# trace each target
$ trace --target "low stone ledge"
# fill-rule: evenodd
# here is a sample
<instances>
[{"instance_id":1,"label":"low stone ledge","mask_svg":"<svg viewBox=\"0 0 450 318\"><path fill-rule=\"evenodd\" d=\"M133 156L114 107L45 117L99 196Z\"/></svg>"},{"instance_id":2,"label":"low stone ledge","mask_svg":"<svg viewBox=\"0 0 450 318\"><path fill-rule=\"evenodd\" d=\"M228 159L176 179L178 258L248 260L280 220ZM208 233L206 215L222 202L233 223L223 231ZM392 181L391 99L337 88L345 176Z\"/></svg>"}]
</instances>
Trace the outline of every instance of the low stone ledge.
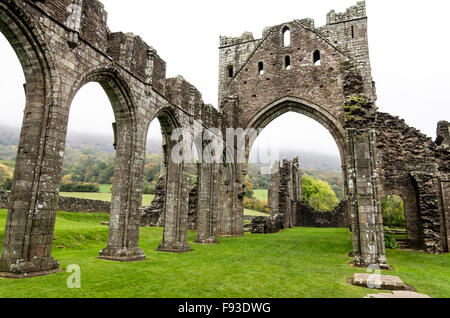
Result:
<instances>
[{"instance_id":1,"label":"low stone ledge","mask_svg":"<svg viewBox=\"0 0 450 318\"><path fill-rule=\"evenodd\" d=\"M405 284L400 278L396 276L384 275L368 274L364 273L355 273L353 279L352 284L356 286L364 287L373 289L392 290L405 290L408 288Z\"/></svg>"}]
</instances>

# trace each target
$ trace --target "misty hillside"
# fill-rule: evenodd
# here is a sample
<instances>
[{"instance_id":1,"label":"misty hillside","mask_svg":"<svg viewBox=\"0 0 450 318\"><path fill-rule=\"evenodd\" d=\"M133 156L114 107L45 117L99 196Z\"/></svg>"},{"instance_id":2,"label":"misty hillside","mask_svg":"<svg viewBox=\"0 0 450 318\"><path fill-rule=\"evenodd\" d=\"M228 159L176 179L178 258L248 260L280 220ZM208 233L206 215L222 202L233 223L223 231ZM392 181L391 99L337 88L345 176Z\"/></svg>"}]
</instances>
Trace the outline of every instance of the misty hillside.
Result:
<instances>
[{"instance_id":1,"label":"misty hillside","mask_svg":"<svg viewBox=\"0 0 450 318\"><path fill-rule=\"evenodd\" d=\"M80 149L78 150L89 148L98 151L105 152L110 154L114 153L113 142L113 136L84 134L78 133L69 133L67 141L67 145L73 149ZM8 127L0 124L0 145L7 146L14 146L18 145L19 141L20 129ZM162 146L161 144L161 140L156 138L150 138L147 143L147 152L149 153L160 154Z\"/></svg>"},{"instance_id":2,"label":"misty hillside","mask_svg":"<svg viewBox=\"0 0 450 318\"><path fill-rule=\"evenodd\" d=\"M300 167L307 170L312 169L327 171L341 171L341 162L338 155L334 156L332 155L322 154L306 151L297 151L286 149L280 149L280 160L286 158L290 160L298 156L300 157ZM113 136L97 135L74 133L70 133L68 137L67 144L71 149L80 150L88 148L93 150L110 154L114 153L113 142ZM19 139L19 129L4 126L0 126L0 146L17 146ZM147 153L160 154L162 149L161 139L155 138L150 138L147 143ZM16 153L14 147L2 147L3 152L8 152L8 157ZM251 160L253 163L255 160Z\"/></svg>"}]
</instances>

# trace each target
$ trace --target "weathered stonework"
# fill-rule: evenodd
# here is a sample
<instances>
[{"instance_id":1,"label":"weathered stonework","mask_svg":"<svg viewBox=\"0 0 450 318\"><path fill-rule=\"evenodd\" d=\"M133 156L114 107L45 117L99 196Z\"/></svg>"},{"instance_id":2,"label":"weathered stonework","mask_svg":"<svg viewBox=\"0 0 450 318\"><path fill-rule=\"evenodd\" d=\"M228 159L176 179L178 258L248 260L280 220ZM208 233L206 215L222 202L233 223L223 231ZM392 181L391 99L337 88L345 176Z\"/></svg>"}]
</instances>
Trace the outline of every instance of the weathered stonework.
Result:
<instances>
[{"instance_id":1,"label":"weathered stonework","mask_svg":"<svg viewBox=\"0 0 450 318\"><path fill-rule=\"evenodd\" d=\"M53 236L70 108L74 95L88 82L99 82L110 99L115 116L116 158L107 246L100 253L101 258L119 261L143 260L145 256L139 245L145 145L149 124L156 118L160 121L163 135L164 165L164 203L159 223L164 224L164 236L159 250L173 252L185 252L190 250L187 238L189 211L188 165L172 161L170 155L176 143L171 137L175 128L186 127L195 135L194 122L201 121L201 130L213 127L225 132L226 128L263 128L274 119L290 110L315 119L330 131L341 153L345 196L348 201L356 265L386 265L380 199L384 195L401 189L408 206L416 206L408 220L412 240L425 246L428 252L441 253L448 250L450 197L449 174L448 123L441 122L436 144L396 118L376 111L376 90L372 79L367 39L367 21L365 3L361 2L344 13L329 12L326 26L316 28L312 19L297 20L264 29L261 40L248 33L238 38L220 37L219 110L203 102L200 92L180 76L166 79L166 64L153 48L132 33L110 32L107 25L107 13L99 0L0 0L0 30L17 54L25 75L26 102L0 262L0 275L22 277L57 272L60 264L51 256ZM198 243L214 243L216 235L243 236L243 202L247 164L235 160L210 166L200 163L197 214ZM290 30L291 43L283 45L283 32ZM247 158L252 145L250 141L246 146Z\"/></svg>"},{"instance_id":2,"label":"weathered stonework","mask_svg":"<svg viewBox=\"0 0 450 318\"><path fill-rule=\"evenodd\" d=\"M283 216L283 228L291 228L297 225L297 209L302 199L302 183L301 179L302 173L299 167L299 159L295 158L292 162L284 159L281 165L277 162L273 168L275 171L271 176L271 187L269 190L269 196L268 204L272 215L279 214Z\"/></svg>"},{"instance_id":3,"label":"weathered stonework","mask_svg":"<svg viewBox=\"0 0 450 318\"><path fill-rule=\"evenodd\" d=\"M301 227L333 228L348 228L349 226L348 203L345 201L341 201L339 205L335 207L332 211L316 211L310 206L303 202L300 202L297 209L297 221L296 226Z\"/></svg>"},{"instance_id":4,"label":"weathered stonework","mask_svg":"<svg viewBox=\"0 0 450 318\"><path fill-rule=\"evenodd\" d=\"M333 211L328 212L316 211L302 200L302 172L299 168L299 159L295 158L292 162L285 159L281 165L279 162L275 163L271 177L271 187L268 194L268 204L272 216L281 216L283 221L280 229L296 227L343 228L349 227L348 205L346 201L342 201Z\"/></svg>"}]
</instances>

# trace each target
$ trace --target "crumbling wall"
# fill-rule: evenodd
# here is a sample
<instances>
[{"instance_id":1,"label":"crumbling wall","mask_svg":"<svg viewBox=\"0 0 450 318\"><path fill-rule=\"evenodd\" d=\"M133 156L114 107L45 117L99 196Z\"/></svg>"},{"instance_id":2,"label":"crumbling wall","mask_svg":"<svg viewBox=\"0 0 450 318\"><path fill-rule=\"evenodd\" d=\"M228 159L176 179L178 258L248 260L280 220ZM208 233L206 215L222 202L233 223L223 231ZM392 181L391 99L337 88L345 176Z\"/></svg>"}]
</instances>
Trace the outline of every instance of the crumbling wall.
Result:
<instances>
[{"instance_id":1,"label":"crumbling wall","mask_svg":"<svg viewBox=\"0 0 450 318\"><path fill-rule=\"evenodd\" d=\"M164 210L165 192L166 182L164 177L160 177L156 186L155 191L155 196L150 206L144 207L141 210L141 226L152 227L160 226L164 226L163 221L161 217L163 214Z\"/></svg>"},{"instance_id":2,"label":"crumbling wall","mask_svg":"<svg viewBox=\"0 0 450 318\"><path fill-rule=\"evenodd\" d=\"M295 158L293 161L283 160L282 164L276 162L273 168L273 172L271 176L271 185L269 192L268 204L272 215L281 215L283 218L283 228L290 228L296 225L296 216L297 202L301 202L302 190L302 186L301 177L302 173L299 167L299 159Z\"/></svg>"},{"instance_id":3,"label":"crumbling wall","mask_svg":"<svg viewBox=\"0 0 450 318\"><path fill-rule=\"evenodd\" d=\"M301 227L333 228L349 228L349 219L347 201L342 201L331 211L317 211L303 201L299 203L297 210L297 221L296 226Z\"/></svg>"},{"instance_id":4,"label":"crumbling wall","mask_svg":"<svg viewBox=\"0 0 450 318\"><path fill-rule=\"evenodd\" d=\"M405 215L407 226L407 235L411 245L423 248L430 253L440 253L448 251L448 220L446 216L449 212L448 201L445 189L449 174L450 158L448 154L448 148L445 144L448 134L448 124L440 122L438 126L438 139L436 143L418 130L407 125L404 120L386 113L377 113L376 119L377 127L377 138L376 142L379 156L380 193L382 198L390 194L395 194L401 196L405 204Z\"/></svg>"},{"instance_id":5,"label":"crumbling wall","mask_svg":"<svg viewBox=\"0 0 450 318\"><path fill-rule=\"evenodd\" d=\"M189 203L188 224L188 228L193 231L197 230L198 214L198 198L199 200L198 193L198 184L196 184L192 189L189 194Z\"/></svg>"}]
</instances>

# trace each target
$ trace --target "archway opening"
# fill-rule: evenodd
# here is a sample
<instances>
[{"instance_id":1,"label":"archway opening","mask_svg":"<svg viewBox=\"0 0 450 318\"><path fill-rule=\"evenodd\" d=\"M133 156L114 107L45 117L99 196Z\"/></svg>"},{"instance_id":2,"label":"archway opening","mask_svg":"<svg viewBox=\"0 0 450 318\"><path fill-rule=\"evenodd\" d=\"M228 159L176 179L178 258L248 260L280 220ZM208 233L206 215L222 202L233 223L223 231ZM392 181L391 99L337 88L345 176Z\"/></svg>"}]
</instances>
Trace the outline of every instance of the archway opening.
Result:
<instances>
[{"instance_id":1,"label":"archway opening","mask_svg":"<svg viewBox=\"0 0 450 318\"><path fill-rule=\"evenodd\" d=\"M393 249L400 247L409 247L408 238L408 232L406 226L406 222L405 203L402 197L397 195L391 194L382 199L381 203L383 218L383 225L385 229L385 239L386 247Z\"/></svg>"},{"instance_id":2,"label":"archway opening","mask_svg":"<svg viewBox=\"0 0 450 318\"><path fill-rule=\"evenodd\" d=\"M341 201L345 200L344 189L344 181L342 167L341 149L338 145L335 136L330 135L330 131L316 120L304 115L297 108L293 107L289 110L284 109L281 114L268 112L255 122L255 127L263 129L251 147L249 155L246 195L244 202L247 214L265 213L276 214L283 212L278 209L278 201L282 195L284 200L298 202L298 209L293 213L299 216L292 226L304 226L300 219L302 212L300 207L309 207L318 212L330 212L336 209ZM342 214L343 225L347 216Z\"/></svg>"},{"instance_id":3,"label":"archway opening","mask_svg":"<svg viewBox=\"0 0 450 318\"><path fill-rule=\"evenodd\" d=\"M164 206L166 198L167 176L168 163L172 154L173 147L176 141L172 139L172 133L179 125L174 115L170 109L162 109L151 122L148 131L147 136L146 157L144 171L144 180L143 201L144 211L142 215L141 225L152 227L164 227ZM188 224L188 228L196 231L197 221L198 181L198 168L197 164L199 156L195 142L190 151L190 160L187 173L189 177L188 188L189 203Z\"/></svg>"},{"instance_id":4,"label":"archway opening","mask_svg":"<svg viewBox=\"0 0 450 318\"><path fill-rule=\"evenodd\" d=\"M2 96L2 114L0 117L0 191L9 191L11 190L21 129L26 100L25 91L25 78L22 66L13 48L3 34L4 33L0 33L0 68L2 75L0 78L0 96Z\"/></svg>"},{"instance_id":5,"label":"archway opening","mask_svg":"<svg viewBox=\"0 0 450 318\"><path fill-rule=\"evenodd\" d=\"M114 180L114 175L116 154L115 149L117 145L115 130L115 119L110 100L102 87L96 82L88 82L76 94L71 104L69 116L65 150L61 176L60 192L61 196L103 201L111 201L112 187Z\"/></svg>"}]
</instances>

